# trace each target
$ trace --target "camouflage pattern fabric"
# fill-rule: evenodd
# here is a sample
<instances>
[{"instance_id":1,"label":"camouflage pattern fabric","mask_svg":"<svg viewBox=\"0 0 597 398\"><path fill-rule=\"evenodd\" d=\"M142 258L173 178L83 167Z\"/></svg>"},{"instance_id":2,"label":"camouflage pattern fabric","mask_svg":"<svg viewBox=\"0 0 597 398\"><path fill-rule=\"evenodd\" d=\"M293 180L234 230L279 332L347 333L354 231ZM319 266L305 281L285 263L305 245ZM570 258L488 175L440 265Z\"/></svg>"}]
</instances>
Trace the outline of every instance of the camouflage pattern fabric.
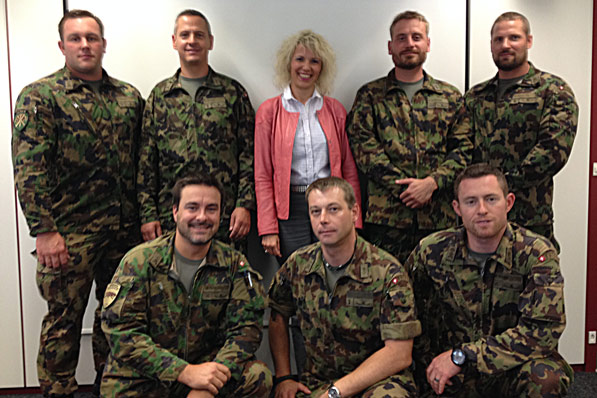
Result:
<instances>
[{"instance_id":1,"label":"camouflage pattern fabric","mask_svg":"<svg viewBox=\"0 0 597 398\"><path fill-rule=\"evenodd\" d=\"M79 234L64 234L64 238L72 260L66 265L58 269L37 265L36 280L41 297L47 301L48 311L43 320L37 363L38 376L42 391L46 396L69 394L77 390L75 375L79 356L82 322L93 282L95 281L95 297L100 303L95 312L92 337L93 357L96 371L101 372L110 350L104 334L101 329L100 316L101 305L106 287L124 254L133 246L139 242L139 236L132 237L126 230L115 233Z\"/></svg>"},{"instance_id":2,"label":"camouflage pattern fabric","mask_svg":"<svg viewBox=\"0 0 597 398\"><path fill-rule=\"evenodd\" d=\"M254 112L245 89L236 81L214 71L210 68L205 82L199 89L195 100L184 90L178 80L180 70L173 76L157 84L148 98L144 113L139 166L138 193L142 223L160 221L164 233L176 229L172 215L172 202L171 189L179 178L192 174L211 174L216 176L225 191L220 228L216 238L229 242L229 226L231 213L237 206L255 210L255 199L253 173L253 158Z\"/></svg>"},{"instance_id":3,"label":"camouflage pattern fabric","mask_svg":"<svg viewBox=\"0 0 597 398\"><path fill-rule=\"evenodd\" d=\"M138 227L138 214L135 186L138 136L140 129L143 101L138 91L130 85L109 77L104 70L99 96L83 80L73 77L68 69L64 68L25 87L18 97L15 110L12 149L15 180L21 205L32 236L51 231L85 234L109 230Z\"/></svg>"},{"instance_id":4,"label":"camouflage pattern fabric","mask_svg":"<svg viewBox=\"0 0 597 398\"><path fill-rule=\"evenodd\" d=\"M404 229L415 223L420 229L437 230L456 225L457 218L451 206L453 181L458 173L469 163L472 149L472 137L468 118L464 110L463 99L458 89L425 73L423 87L413 96L411 104L406 94L400 87L392 69L387 76L364 85L357 93L352 109L347 118L347 131L357 166L368 178L368 207L364 221ZM429 204L419 209L412 209L405 206L399 197L406 187L395 183L395 179L412 178L424 178L431 175L438 186Z\"/></svg>"},{"instance_id":5,"label":"camouflage pattern fabric","mask_svg":"<svg viewBox=\"0 0 597 398\"><path fill-rule=\"evenodd\" d=\"M140 129L143 101L138 91L130 85L112 78L103 71L103 78L98 94L83 81L73 76L66 67L25 87L17 98L12 143L14 174L20 202L32 236L47 232L59 232L65 240L70 256L68 264L58 269L52 269L38 264L37 283L42 297L47 301L48 311L43 320L38 362L38 377L44 395L68 395L77 389L75 374L79 352L81 325L93 281L96 281L96 298L101 302L105 288L115 268L126 251L140 241L135 187L137 142ZM93 345L95 368L100 372L109 350L104 336L99 327L99 313L98 309L94 326Z\"/></svg>"},{"instance_id":6,"label":"camouflage pattern fabric","mask_svg":"<svg viewBox=\"0 0 597 398\"><path fill-rule=\"evenodd\" d=\"M396 257L401 263L405 263L413 249L419 242L424 237L435 231L431 230L420 230L416 225L412 225L408 228L398 229L383 225L366 223L362 232L362 236L368 241L376 246L384 249Z\"/></svg>"},{"instance_id":7,"label":"camouflage pattern fabric","mask_svg":"<svg viewBox=\"0 0 597 398\"><path fill-rule=\"evenodd\" d=\"M558 341L565 327L563 281L555 248L547 239L515 224L509 224L496 251L481 268L470 255L465 243L466 233L463 228L453 229L437 232L425 238L410 256L406 265L411 274L416 295L417 311L424 333L416 339L413 354L415 360L417 381L422 391L428 386L424 371L436 355L461 345L467 357L463 370L454 380L455 386L448 391L447 397L464 383L471 388L483 388L484 383L494 383L493 377L511 376L511 382L501 379L504 388L513 388L518 379L526 380L526 387L515 387L528 390L518 395L505 394L500 396L529 396L531 390L539 390L561 385L568 388L573 372L557 352ZM522 373L536 371L531 378L524 378ZM483 377L481 387L475 386L476 380ZM467 387L453 396L470 396L463 393ZM546 379L547 386L536 386Z\"/></svg>"},{"instance_id":8,"label":"camouflage pattern fabric","mask_svg":"<svg viewBox=\"0 0 597 398\"><path fill-rule=\"evenodd\" d=\"M471 124L474 134L473 163L486 162L502 170L506 175L510 189L517 196L514 206L509 213L509 219L534 231L534 226L551 226L553 222L553 178L566 164L572 148L577 128L579 110L572 90L561 78L538 70L531 64L530 70L519 83L508 89L500 100L496 101L498 82L497 76L472 88L465 96L466 107L471 119Z\"/></svg>"},{"instance_id":9,"label":"camouflage pattern fabric","mask_svg":"<svg viewBox=\"0 0 597 398\"><path fill-rule=\"evenodd\" d=\"M218 241L213 240L205 262L198 270L192 292L187 292L179 280L173 256L174 233L169 233L135 248L124 257L107 290L102 316L102 327L108 339L111 349L102 380L102 396L143 396L148 381L156 388L163 388L171 392L183 388L176 380L186 365L214 361L224 364L231 370L232 376L226 385L226 389L249 388L240 382L246 379L246 364L255 360L254 353L261 343L263 314L265 307L265 297L260 275L253 270L241 253ZM256 378L266 383L261 387L253 386L268 392L271 388L271 373L262 365L262 375Z\"/></svg>"},{"instance_id":10,"label":"camouflage pattern fabric","mask_svg":"<svg viewBox=\"0 0 597 398\"><path fill-rule=\"evenodd\" d=\"M415 317L414 300L411 284L403 267L389 254L358 237L353 261L347 266L345 275L339 279L332 295L328 294L320 242L295 251L280 269L272 282L269 293L271 308L288 318L296 314L304 337L307 359L304 373L300 377L301 382L312 390L329 387L330 383L353 371L366 359L383 346L383 341L387 339L407 340L421 334L420 322ZM404 388L413 381L407 370L399 373Z\"/></svg>"},{"instance_id":11,"label":"camouflage pattern fabric","mask_svg":"<svg viewBox=\"0 0 597 398\"><path fill-rule=\"evenodd\" d=\"M140 377L136 374L131 377L124 377L120 374L116 374L104 373L105 380L101 392L101 397L120 398L182 398L187 397L190 391L189 387L181 383L163 383L158 380ZM229 382L218 392L218 397L263 398L268 398L273 384L271 373L265 364L260 361L250 361L243 364L241 368L241 375L238 383Z\"/></svg>"}]
</instances>

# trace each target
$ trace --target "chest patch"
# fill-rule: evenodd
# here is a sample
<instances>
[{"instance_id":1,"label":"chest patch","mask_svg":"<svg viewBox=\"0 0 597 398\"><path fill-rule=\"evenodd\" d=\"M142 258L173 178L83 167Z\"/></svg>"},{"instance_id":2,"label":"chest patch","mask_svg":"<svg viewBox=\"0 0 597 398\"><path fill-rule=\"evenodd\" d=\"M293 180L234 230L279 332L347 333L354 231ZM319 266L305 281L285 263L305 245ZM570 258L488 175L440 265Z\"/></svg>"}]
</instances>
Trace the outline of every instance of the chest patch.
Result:
<instances>
[{"instance_id":1,"label":"chest patch","mask_svg":"<svg viewBox=\"0 0 597 398\"><path fill-rule=\"evenodd\" d=\"M500 274L495 275L494 285L495 287L510 290L515 290L522 291L523 287L523 277L520 275Z\"/></svg>"},{"instance_id":2,"label":"chest patch","mask_svg":"<svg viewBox=\"0 0 597 398\"><path fill-rule=\"evenodd\" d=\"M371 292L351 291L347 293L346 305L353 307L373 307L373 293Z\"/></svg>"},{"instance_id":3,"label":"chest patch","mask_svg":"<svg viewBox=\"0 0 597 398\"><path fill-rule=\"evenodd\" d=\"M228 298L229 288L229 284L218 284L216 285L206 285L202 287L202 298L206 300L222 300Z\"/></svg>"},{"instance_id":4,"label":"chest patch","mask_svg":"<svg viewBox=\"0 0 597 398\"><path fill-rule=\"evenodd\" d=\"M449 101L444 98L435 98L433 97L428 99L428 108L441 109L448 109L449 107Z\"/></svg>"},{"instance_id":5,"label":"chest patch","mask_svg":"<svg viewBox=\"0 0 597 398\"><path fill-rule=\"evenodd\" d=\"M226 107L226 102L224 98L205 98L203 101L204 108L208 109L211 108L221 108Z\"/></svg>"}]
</instances>

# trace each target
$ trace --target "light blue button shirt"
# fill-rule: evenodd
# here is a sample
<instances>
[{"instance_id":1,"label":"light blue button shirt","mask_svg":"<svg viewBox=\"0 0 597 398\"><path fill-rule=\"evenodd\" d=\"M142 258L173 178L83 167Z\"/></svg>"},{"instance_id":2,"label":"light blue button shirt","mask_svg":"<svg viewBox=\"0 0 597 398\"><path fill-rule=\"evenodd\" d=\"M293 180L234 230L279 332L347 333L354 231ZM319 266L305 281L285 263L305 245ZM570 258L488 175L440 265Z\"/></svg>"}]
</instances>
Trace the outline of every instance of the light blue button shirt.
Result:
<instances>
[{"instance_id":1,"label":"light blue button shirt","mask_svg":"<svg viewBox=\"0 0 597 398\"><path fill-rule=\"evenodd\" d=\"M316 89L305 105L293 97L290 86L287 86L282 95L282 103L285 110L294 113L299 113L299 120L295 134L292 154L291 173L290 181L291 185L308 185L312 182L320 178L329 177L331 174L327 141L325 135L317 118L316 112L322 108L323 104L323 98Z\"/></svg>"}]
</instances>

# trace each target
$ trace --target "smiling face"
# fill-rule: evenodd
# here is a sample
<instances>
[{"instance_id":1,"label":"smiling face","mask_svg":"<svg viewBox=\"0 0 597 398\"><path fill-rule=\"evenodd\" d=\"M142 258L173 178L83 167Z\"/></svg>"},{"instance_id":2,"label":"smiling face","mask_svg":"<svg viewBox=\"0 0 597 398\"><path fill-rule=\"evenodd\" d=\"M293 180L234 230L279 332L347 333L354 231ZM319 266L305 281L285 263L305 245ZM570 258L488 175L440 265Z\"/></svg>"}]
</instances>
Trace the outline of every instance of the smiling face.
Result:
<instances>
[{"instance_id":1,"label":"smiling face","mask_svg":"<svg viewBox=\"0 0 597 398\"><path fill-rule=\"evenodd\" d=\"M313 93L317 81L322 69L322 62L320 58L315 55L312 51L300 43L296 48L292 57L290 65L290 74L291 80L290 85L294 95L297 91L305 92L309 92Z\"/></svg>"},{"instance_id":2,"label":"smiling face","mask_svg":"<svg viewBox=\"0 0 597 398\"><path fill-rule=\"evenodd\" d=\"M186 67L202 67L207 68L208 62L208 53L213 47L213 36L209 35L209 30L206 21L199 16L191 15L182 15L177 19L176 26L176 33L172 36L173 48L178 52L181 66Z\"/></svg>"},{"instance_id":3,"label":"smiling face","mask_svg":"<svg viewBox=\"0 0 597 398\"><path fill-rule=\"evenodd\" d=\"M102 78L102 61L106 46L106 41L102 38L100 28L98 24L93 18L87 17L75 18L64 20L63 31L63 40L59 41L59 47L65 58L65 62L67 67L74 76L86 80L94 81Z\"/></svg>"},{"instance_id":4,"label":"smiling face","mask_svg":"<svg viewBox=\"0 0 597 398\"><path fill-rule=\"evenodd\" d=\"M513 20L504 20L496 23L492 30L491 41L491 50L494 62L500 71L508 72L515 77L524 75L528 68L528 51L532 46L532 36L525 33L523 22L518 18Z\"/></svg>"},{"instance_id":5,"label":"smiling face","mask_svg":"<svg viewBox=\"0 0 597 398\"><path fill-rule=\"evenodd\" d=\"M179 244L186 246L203 246L209 243L219 228L221 198L220 193L216 187L201 185L188 185L182 188L179 204L173 207L173 214L176 225L176 239L177 249Z\"/></svg>"},{"instance_id":6,"label":"smiling face","mask_svg":"<svg viewBox=\"0 0 597 398\"><path fill-rule=\"evenodd\" d=\"M470 249L478 252L487 253L495 251L503 235L507 225L507 215L514 203L514 196L511 192L505 196L496 176L492 175L487 175L482 177L463 179L460 183L458 190L458 199L453 201L453 207L456 213L461 217L467 233L467 242Z\"/></svg>"},{"instance_id":7,"label":"smiling face","mask_svg":"<svg viewBox=\"0 0 597 398\"><path fill-rule=\"evenodd\" d=\"M341 188L337 187L332 187L323 191L316 189L310 192L308 199L309 212L311 224L314 233L324 247L331 248L336 247L340 247L347 242L350 242L355 233L355 224L358 217L358 205L354 205L350 208L345 199L345 195Z\"/></svg>"},{"instance_id":8,"label":"smiling face","mask_svg":"<svg viewBox=\"0 0 597 398\"><path fill-rule=\"evenodd\" d=\"M388 43L388 50L396 67L402 69L411 70L422 66L426 59L427 54L430 50L430 40L427 35L425 23L417 19L403 19L396 22L391 30L392 34L391 39Z\"/></svg>"}]
</instances>

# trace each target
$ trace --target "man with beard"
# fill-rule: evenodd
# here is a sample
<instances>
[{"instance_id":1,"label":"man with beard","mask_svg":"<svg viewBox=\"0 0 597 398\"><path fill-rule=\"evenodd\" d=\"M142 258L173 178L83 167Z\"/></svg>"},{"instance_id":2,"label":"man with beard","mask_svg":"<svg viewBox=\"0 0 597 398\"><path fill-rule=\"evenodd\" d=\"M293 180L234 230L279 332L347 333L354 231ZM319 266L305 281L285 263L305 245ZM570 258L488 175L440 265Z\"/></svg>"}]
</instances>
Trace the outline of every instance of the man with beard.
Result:
<instances>
[{"instance_id":1,"label":"man with beard","mask_svg":"<svg viewBox=\"0 0 597 398\"><path fill-rule=\"evenodd\" d=\"M455 181L453 206L464 226L437 232L423 239L408 259L406 266L413 281L417 311L424 334L415 339L414 355L416 378L422 396L464 397L564 397L573 377L573 371L557 351L558 342L566 323L563 292L564 284L556 249L548 239L508 221L508 213L514 205L515 196L509 192L506 178L499 170L485 163L469 166Z\"/></svg>"},{"instance_id":2,"label":"man with beard","mask_svg":"<svg viewBox=\"0 0 597 398\"><path fill-rule=\"evenodd\" d=\"M552 74L540 71L528 60L528 52L533 42L529 22L525 16L515 12L506 12L497 18L491 29L491 50L498 72L495 77L472 88L464 97L474 136L473 162L486 162L501 169L505 173L510 189L518 198L508 218L546 237L559 249L553 230L553 178L564 166L571 152L578 121L578 107L571 89L562 79Z\"/></svg>"},{"instance_id":3,"label":"man with beard","mask_svg":"<svg viewBox=\"0 0 597 398\"><path fill-rule=\"evenodd\" d=\"M455 225L457 218L450 205L450 189L456 174L468 164L472 147L468 118L465 113L461 93L453 86L433 78L422 68L430 48L429 25L425 17L415 11L406 11L396 16L391 24L388 50L396 66L386 76L369 83L359 89L347 122L347 131L358 168L368 179L368 201L363 234L371 242L388 251L403 263L421 238L433 231Z\"/></svg>"},{"instance_id":4,"label":"man with beard","mask_svg":"<svg viewBox=\"0 0 597 398\"><path fill-rule=\"evenodd\" d=\"M157 84L149 95L144 113L140 149L138 184L142 237L147 241L174 230L175 226L170 216L171 189L177 179L188 175L201 174L214 174L222 184L225 194L222 210L222 222L216 237L228 243L235 241L244 249L251 222L250 210L255 208L253 171L254 111L246 91L240 83L213 70L209 65L208 57L214 43L211 26L206 17L199 11L188 9L178 13L171 42L179 57L180 67L174 75Z\"/></svg>"},{"instance_id":5,"label":"man with beard","mask_svg":"<svg viewBox=\"0 0 597 398\"><path fill-rule=\"evenodd\" d=\"M173 201L172 213L176 226L176 230L137 247L129 252L123 259L106 291L102 315L102 327L112 348L102 379L101 394L107 397L187 397L267 397L272 385L271 373L264 363L255 360L254 354L260 344L262 335L262 321L265 305L264 292L260 282L261 276L250 267L245 257L239 252L213 238L218 230L222 204L224 200L219 184L213 176L185 177L176 183L172 191Z\"/></svg>"}]
</instances>

